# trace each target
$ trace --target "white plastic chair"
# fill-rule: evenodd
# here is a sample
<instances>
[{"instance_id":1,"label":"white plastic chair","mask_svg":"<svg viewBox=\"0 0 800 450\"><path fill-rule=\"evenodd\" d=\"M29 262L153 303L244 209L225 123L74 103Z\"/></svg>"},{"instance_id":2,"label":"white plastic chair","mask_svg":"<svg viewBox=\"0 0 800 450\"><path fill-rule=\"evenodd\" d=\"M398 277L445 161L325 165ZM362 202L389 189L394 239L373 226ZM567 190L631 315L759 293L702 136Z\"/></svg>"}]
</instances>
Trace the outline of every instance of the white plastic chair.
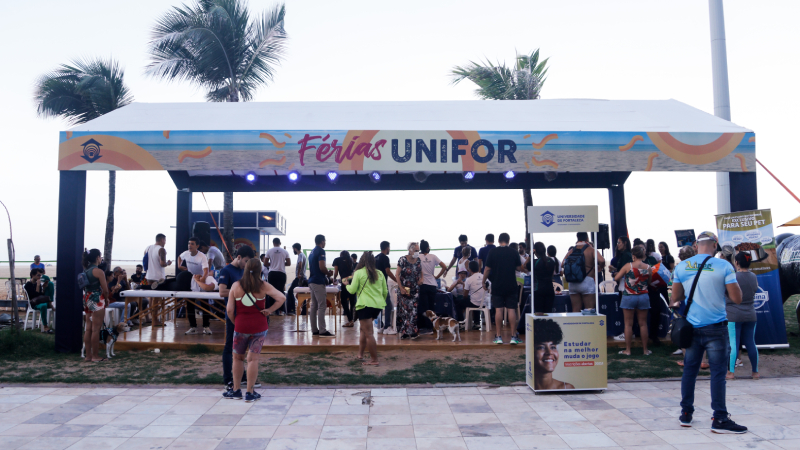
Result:
<instances>
[{"instance_id":1,"label":"white plastic chair","mask_svg":"<svg viewBox=\"0 0 800 450\"><path fill-rule=\"evenodd\" d=\"M491 332L491 295L488 291L480 307L466 307L466 316L465 331L467 332L471 331L473 325L472 320L472 311L479 311L483 312L484 316L484 323L486 327L486 332Z\"/></svg>"},{"instance_id":2,"label":"white plastic chair","mask_svg":"<svg viewBox=\"0 0 800 450\"><path fill-rule=\"evenodd\" d=\"M612 293L616 292L617 284L614 280L605 280L599 284L600 292L603 293Z\"/></svg>"}]
</instances>

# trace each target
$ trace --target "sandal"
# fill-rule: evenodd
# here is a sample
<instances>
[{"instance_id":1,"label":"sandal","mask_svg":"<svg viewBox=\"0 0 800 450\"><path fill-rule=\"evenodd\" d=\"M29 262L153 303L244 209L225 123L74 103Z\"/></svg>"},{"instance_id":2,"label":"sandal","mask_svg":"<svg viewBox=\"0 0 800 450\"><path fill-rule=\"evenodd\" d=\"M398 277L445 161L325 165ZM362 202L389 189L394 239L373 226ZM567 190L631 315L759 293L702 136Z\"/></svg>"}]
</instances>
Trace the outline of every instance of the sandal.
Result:
<instances>
[{"instance_id":1,"label":"sandal","mask_svg":"<svg viewBox=\"0 0 800 450\"><path fill-rule=\"evenodd\" d=\"M628 356L632 356L628 353L627 353L623 350L624 351L619 351L618 354Z\"/></svg>"},{"instance_id":2,"label":"sandal","mask_svg":"<svg viewBox=\"0 0 800 450\"><path fill-rule=\"evenodd\" d=\"M751 379L756 380L760 380L760 376L759 373L754 373L751 375Z\"/></svg>"},{"instance_id":3,"label":"sandal","mask_svg":"<svg viewBox=\"0 0 800 450\"><path fill-rule=\"evenodd\" d=\"M684 361L680 360L675 362L678 363L676 364L682 367L684 366Z\"/></svg>"},{"instance_id":4,"label":"sandal","mask_svg":"<svg viewBox=\"0 0 800 450\"><path fill-rule=\"evenodd\" d=\"M708 370L710 367L709 363L701 363L701 364L700 368L704 370Z\"/></svg>"},{"instance_id":5,"label":"sandal","mask_svg":"<svg viewBox=\"0 0 800 450\"><path fill-rule=\"evenodd\" d=\"M647 356L652 354L652 351L650 350L646 350L648 351L644 352L644 356Z\"/></svg>"}]
</instances>

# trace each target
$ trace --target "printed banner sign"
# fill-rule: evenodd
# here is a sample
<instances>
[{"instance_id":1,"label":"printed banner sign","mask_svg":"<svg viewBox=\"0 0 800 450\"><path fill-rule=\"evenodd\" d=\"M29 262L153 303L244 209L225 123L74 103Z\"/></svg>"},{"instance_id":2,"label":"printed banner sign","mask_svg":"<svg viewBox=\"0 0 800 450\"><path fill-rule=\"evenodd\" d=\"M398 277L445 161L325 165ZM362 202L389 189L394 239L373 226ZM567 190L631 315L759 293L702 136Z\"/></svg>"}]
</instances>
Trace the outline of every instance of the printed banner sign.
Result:
<instances>
[{"instance_id":1,"label":"printed banner sign","mask_svg":"<svg viewBox=\"0 0 800 450\"><path fill-rule=\"evenodd\" d=\"M749 252L753 258L750 269L757 277L759 286L755 298L755 306L757 317L755 341L758 346L788 346L785 324L778 266L777 247L773 231L773 224L770 210L753 210L719 215L716 216L720 246L732 246L736 252Z\"/></svg>"},{"instance_id":2,"label":"printed banner sign","mask_svg":"<svg viewBox=\"0 0 800 450\"><path fill-rule=\"evenodd\" d=\"M527 211L528 223L528 233L595 232L599 232L598 213L598 209L597 205L586 205L582 206L529 206Z\"/></svg>"},{"instance_id":3,"label":"printed banner sign","mask_svg":"<svg viewBox=\"0 0 800 450\"><path fill-rule=\"evenodd\" d=\"M675 233L677 241L677 245L679 249L685 246L690 246L696 241L695 233L693 229L687 230L675 230Z\"/></svg>"},{"instance_id":4,"label":"printed banner sign","mask_svg":"<svg viewBox=\"0 0 800 450\"><path fill-rule=\"evenodd\" d=\"M426 171L479 172L515 170L521 172L569 171L578 172L635 171L708 171L742 172L755 170L755 133L671 133L661 132L465 131L449 130L433 131L369 130L168 130L148 131L60 132L59 170L89 170L262 171L265 175L282 171L393 171L407 172Z\"/></svg>"},{"instance_id":5,"label":"printed banner sign","mask_svg":"<svg viewBox=\"0 0 800 450\"><path fill-rule=\"evenodd\" d=\"M526 315L526 383L536 392L574 390L602 390L607 388L607 341L606 330L607 318L603 315L583 315L579 313L552 313L542 316Z\"/></svg>"}]
</instances>

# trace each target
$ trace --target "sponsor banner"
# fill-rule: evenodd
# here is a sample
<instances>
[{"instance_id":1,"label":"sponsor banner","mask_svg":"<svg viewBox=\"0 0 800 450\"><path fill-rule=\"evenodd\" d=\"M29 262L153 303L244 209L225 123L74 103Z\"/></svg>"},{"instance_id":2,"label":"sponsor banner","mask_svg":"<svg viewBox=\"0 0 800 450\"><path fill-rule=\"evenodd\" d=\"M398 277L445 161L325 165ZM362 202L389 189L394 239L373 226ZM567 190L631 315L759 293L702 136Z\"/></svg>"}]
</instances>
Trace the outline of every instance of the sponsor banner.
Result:
<instances>
[{"instance_id":1,"label":"sponsor banner","mask_svg":"<svg viewBox=\"0 0 800 450\"><path fill-rule=\"evenodd\" d=\"M675 230L676 237L678 249L685 246L690 246L696 241L695 233L693 229L687 230Z\"/></svg>"},{"instance_id":2,"label":"sponsor banner","mask_svg":"<svg viewBox=\"0 0 800 450\"><path fill-rule=\"evenodd\" d=\"M757 322L755 340L758 346L788 345L786 332L778 267L777 247L774 235L771 210L752 210L719 215L716 216L719 241L721 246L731 246L737 252L748 252L752 258L750 270L757 275L758 283L754 304L757 315Z\"/></svg>"},{"instance_id":3,"label":"sponsor banner","mask_svg":"<svg viewBox=\"0 0 800 450\"><path fill-rule=\"evenodd\" d=\"M544 316L526 315L526 383L536 392L573 390L602 390L607 388L607 339L606 332L607 318L603 315L595 315L589 316L578 313L552 313Z\"/></svg>"},{"instance_id":4,"label":"sponsor banner","mask_svg":"<svg viewBox=\"0 0 800 450\"><path fill-rule=\"evenodd\" d=\"M418 171L489 172L512 170L523 172L568 171L589 172L625 171L714 171L739 172L755 170L755 133L710 133L530 131L386 130L156 130L148 131L60 132L59 170L91 170L262 171L267 174L283 171L357 171L414 172Z\"/></svg>"},{"instance_id":5,"label":"sponsor banner","mask_svg":"<svg viewBox=\"0 0 800 450\"><path fill-rule=\"evenodd\" d=\"M597 205L586 205L584 206L529 206L527 211L528 217L528 233L589 232L599 232L598 215L598 209Z\"/></svg>"}]
</instances>

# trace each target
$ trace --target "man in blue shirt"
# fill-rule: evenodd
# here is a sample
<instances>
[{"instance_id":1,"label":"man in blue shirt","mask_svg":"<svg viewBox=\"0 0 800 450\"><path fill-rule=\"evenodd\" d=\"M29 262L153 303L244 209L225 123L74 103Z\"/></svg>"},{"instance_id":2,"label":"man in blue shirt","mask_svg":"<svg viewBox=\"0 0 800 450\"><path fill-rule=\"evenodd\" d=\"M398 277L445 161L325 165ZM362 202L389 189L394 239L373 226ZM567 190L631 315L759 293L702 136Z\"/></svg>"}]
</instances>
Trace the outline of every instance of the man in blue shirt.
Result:
<instances>
[{"instance_id":1,"label":"man in blue shirt","mask_svg":"<svg viewBox=\"0 0 800 450\"><path fill-rule=\"evenodd\" d=\"M707 351L711 374L711 406L714 412L711 431L718 434L727 433L739 434L747 432L747 428L737 424L731 420L726 408L726 374L731 348L727 329L726 296L735 304L742 303L742 294L738 284L733 267L727 261L712 257L718 248L718 239L714 233L706 231L697 236L697 255L677 264L673 276L672 307L677 308L682 300L690 293L695 277L699 277L688 312L687 321L694 327L692 345L685 350L684 368L681 384L682 393L680 424L684 427L691 427L696 379L701 365L703 353ZM699 270L702 265L702 274Z\"/></svg>"},{"instance_id":2,"label":"man in blue shirt","mask_svg":"<svg viewBox=\"0 0 800 450\"><path fill-rule=\"evenodd\" d=\"M487 261L489 252L496 247L494 244L495 238L494 234L486 234L485 241L486 245L479 250L478 255L479 269L481 273Z\"/></svg>"},{"instance_id":3,"label":"man in blue shirt","mask_svg":"<svg viewBox=\"0 0 800 450\"><path fill-rule=\"evenodd\" d=\"M34 263L31 264L30 267L31 270L36 269L40 269L44 275L45 271L45 266L41 261L40 255L35 255L34 259Z\"/></svg>"},{"instance_id":4,"label":"man in blue shirt","mask_svg":"<svg viewBox=\"0 0 800 450\"><path fill-rule=\"evenodd\" d=\"M447 270L449 271L454 265L462 256L463 248L469 247L471 251L468 260L472 261L478 258L478 253L474 247L468 245L468 240L467 236L462 234L458 237L460 245L454 249L453 257L449 265Z\"/></svg>"},{"instance_id":5,"label":"man in blue shirt","mask_svg":"<svg viewBox=\"0 0 800 450\"><path fill-rule=\"evenodd\" d=\"M308 258L310 272L310 276L308 280L311 297L310 307L308 311L312 329L312 335L322 337L333 337L335 336L326 329L325 318L325 311L327 307L327 294L326 290L327 280L327 276L332 276L333 272L328 270L326 266L326 256L324 248L326 244L325 236L321 235L316 235L315 240L316 247L312 251Z\"/></svg>"},{"instance_id":6,"label":"man in blue shirt","mask_svg":"<svg viewBox=\"0 0 800 450\"><path fill-rule=\"evenodd\" d=\"M219 272L219 290L220 296L226 304L233 284L241 279L243 275L244 268L248 261L255 256L252 248L246 245L244 245L236 251L236 258ZM228 318L226 312L226 337L222 360L223 360L223 380L227 390L233 390L232 360L232 351L234 328L234 324ZM246 380L246 372L243 378L244 383Z\"/></svg>"}]
</instances>

